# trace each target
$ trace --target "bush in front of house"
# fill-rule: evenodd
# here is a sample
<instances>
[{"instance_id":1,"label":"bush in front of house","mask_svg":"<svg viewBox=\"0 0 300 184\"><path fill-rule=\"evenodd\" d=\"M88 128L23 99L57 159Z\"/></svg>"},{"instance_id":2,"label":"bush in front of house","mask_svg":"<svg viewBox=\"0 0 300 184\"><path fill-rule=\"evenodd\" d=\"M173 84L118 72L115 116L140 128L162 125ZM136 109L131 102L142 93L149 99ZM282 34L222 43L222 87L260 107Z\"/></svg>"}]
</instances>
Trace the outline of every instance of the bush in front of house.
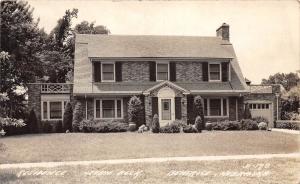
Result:
<instances>
[{"instance_id":1,"label":"bush in front of house","mask_svg":"<svg viewBox=\"0 0 300 184\"><path fill-rule=\"evenodd\" d=\"M159 132L162 133L180 133L181 125L176 122L175 123L173 122L170 123L160 128Z\"/></svg>"},{"instance_id":2,"label":"bush in front of house","mask_svg":"<svg viewBox=\"0 0 300 184\"><path fill-rule=\"evenodd\" d=\"M200 134L202 131L203 121L200 116L197 116L195 120L195 127Z\"/></svg>"},{"instance_id":3,"label":"bush in front of house","mask_svg":"<svg viewBox=\"0 0 300 184\"><path fill-rule=\"evenodd\" d=\"M246 119L251 119L252 118L249 106L248 102L247 104L246 102L245 107L243 114L243 118Z\"/></svg>"},{"instance_id":4,"label":"bush in front of house","mask_svg":"<svg viewBox=\"0 0 300 184\"><path fill-rule=\"evenodd\" d=\"M212 124L211 122L207 122L205 128L206 130L211 131L213 129Z\"/></svg>"},{"instance_id":5,"label":"bush in front of house","mask_svg":"<svg viewBox=\"0 0 300 184\"><path fill-rule=\"evenodd\" d=\"M72 106L70 102L68 102L64 111L62 126L63 131L65 132L67 130L71 131L72 129L73 112Z\"/></svg>"},{"instance_id":6,"label":"bush in front of house","mask_svg":"<svg viewBox=\"0 0 300 184\"><path fill-rule=\"evenodd\" d=\"M155 114L152 121L152 132L155 133L159 133L160 129L159 119L157 114Z\"/></svg>"},{"instance_id":7,"label":"bush in front of house","mask_svg":"<svg viewBox=\"0 0 300 184\"><path fill-rule=\"evenodd\" d=\"M28 127L27 127L30 133L37 133L39 132L38 127L38 122L36 114L34 110L35 109L32 109L29 114L28 121Z\"/></svg>"},{"instance_id":8,"label":"bush in front of house","mask_svg":"<svg viewBox=\"0 0 300 184\"><path fill-rule=\"evenodd\" d=\"M101 133L120 132L126 132L128 129L128 124L120 121L114 120L109 121L105 122L99 122L92 120L82 120L79 125L79 127L78 127L80 132L90 133L92 132Z\"/></svg>"},{"instance_id":9,"label":"bush in front of house","mask_svg":"<svg viewBox=\"0 0 300 184\"><path fill-rule=\"evenodd\" d=\"M241 122L241 130L258 130L258 126L257 122L251 119L242 119Z\"/></svg>"},{"instance_id":10,"label":"bush in front of house","mask_svg":"<svg viewBox=\"0 0 300 184\"><path fill-rule=\"evenodd\" d=\"M287 122L276 122L276 128L286 129L295 130L300 130L300 124L295 122L291 122L285 121Z\"/></svg>"},{"instance_id":11,"label":"bush in front of house","mask_svg":"<svg viewBox=\"0 0 300 184\"><path fill-rule=\"evenodd\" d=\"M203 101L202 97L198 95L199 96L195 96L194 101L194 105L195 115L197 119L197 116L200 116L201 120L202 120L200 126L202 127L199 128L200 127L198 127L197 128L199 132L200 128L201 128L202 129L201 130L205 128L204 113L204 108ZM198 126L200 125L197 125Z\"/></svg>"},{"instance_id":12,"label":"bush in front of house","mask_svg":"<svg viewBox=\"0 0 300 184\"><path fill-rule=\"evenodd\" d=\"M258 125L259 130L267 130L268 126L266 122L260 122Z\"/></svg>"},{"instance_id":13,"label":"bush in front of house","mask_svg":"<svg viewBox=\"0 0 300 184\"><path fill-rule=\"evenodd\" d=\"M128 130L132 132L136 130L137 128L136 124L132 122L130 122L129 125Z\"/></svg>"},{"instance_id":14,"label":"bush in front of house","mask_svg":"<svg viewBox=\"0 0 300 184\"><path fill-rule=\"evenodd\" d=\"M75 105L74 111L73 112L72 127L73 132L78 132L79 130L79 125L80 123L83 119L83 115L82 106L80 102L77 102Z\"/></svg>"},{"instance_id":15,"label":"bush in front of house","mask_svg":"<svg viewBox=\"0 0 300 184\"><path fill-rule=\"evenodd\" d=\"M24 133L26 129L22 129L25 128L26 124L23 119L5 118L0 117L0 131L4 133L2 136L7 135L13 135L20 134Z\"/></svg>"},{"instance_id":16,"label":"bush in front of house","mask_svg":"<svg viewBox=\"0 0 300 184\"><path fill-rule=\"evenodd\" d=\"M142 103L142 102L139 97L135 96L132 96L128 102L128 118L129 122L134 122L138 128L140 126L143 124L142 113L143 108Z\"/></svg>"},{"instance_id":17,"label":"bush in front of house","mask_svg":"<svg viewBox=\"0 0 300 184\"><path fill-rule=\"evenodd\" d=\"M269 123L267 119L261 116L257 117L252 118L252 120L256 121L258 124L262 122L264 122L268 124Z\"/></svg>"},{"instance_id":18,"label":"bush in front of house","mask_svg":"<svg viewBox=\"0 0 300 184\"><path fill-rule=\"evenodd\" d=\"M241 128L241 123L237 121L233 121L225 120L224 121L212 122L211 124L212 128L210 129L215 130L240 130Z\"/></svg>"},{"instance_id":19,"label":"bush in front of house","mask_svg":"<svg viewBox=\"0 0 300 184\"><path fill-rule=\"evenodd\" d=\"M192 125L184 125L182 130L183 130L184 133L197 133L198 132L196 128Z\"/></svg>"}]
</instances>

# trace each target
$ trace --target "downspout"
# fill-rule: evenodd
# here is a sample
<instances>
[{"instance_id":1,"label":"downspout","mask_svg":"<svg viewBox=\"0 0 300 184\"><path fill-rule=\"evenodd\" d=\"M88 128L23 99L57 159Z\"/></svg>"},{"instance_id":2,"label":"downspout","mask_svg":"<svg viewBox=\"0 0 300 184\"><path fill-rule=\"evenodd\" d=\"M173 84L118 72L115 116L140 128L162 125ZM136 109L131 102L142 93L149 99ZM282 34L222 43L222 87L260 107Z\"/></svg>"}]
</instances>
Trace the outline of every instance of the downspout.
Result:
<instances>
[{"instance_id":1,"label":"downspout","mask_svg":"<svg viewBox=\"0 0 300 184\"><path fill-rule=\"evenodd\" d=\"M276 101L277 99L276 106L276 119L278 122L279 118L279 94L278 93L274 94L276 95Z\"/></svg>"}]
</instances>

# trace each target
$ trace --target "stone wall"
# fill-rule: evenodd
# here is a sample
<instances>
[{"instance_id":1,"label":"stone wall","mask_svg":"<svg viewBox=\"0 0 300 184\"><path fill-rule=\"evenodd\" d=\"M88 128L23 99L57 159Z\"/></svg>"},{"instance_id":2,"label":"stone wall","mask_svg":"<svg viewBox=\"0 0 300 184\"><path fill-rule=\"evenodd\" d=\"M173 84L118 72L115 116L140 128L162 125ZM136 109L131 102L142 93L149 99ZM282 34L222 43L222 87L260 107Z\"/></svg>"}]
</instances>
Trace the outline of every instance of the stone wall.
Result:
<instances>
[{"instance_id":1,"label":"stone wall","mask_svg":"<svg viewBox=\"0 0 300 184\"><path fill-rule=\"evenodd\" d=\"M41 132L42 125L41 124L41 85L39 84L28 84L28 110L31 111L33 109L35 112L37 117L38 123L38 127Z\"/></svg>"},{"instance_id":2,"label":"stone wall","mask_svg":"<svg viewBox=\"0 0 300 184\"><path fill-rule=\"evenodd\" d=\"M181 82L198 82L203 80L202 77L202 63L200 62L176 62L176 81Z\"/></svg>"},{"instance_id":3,"label":"stone wall","mask_svg":"<svg viewBox=\"0 0 300 184\"><path fill-rule=\"evenodd\" d=\"M149 67L149 62L135 61L130 61L128 62L122 62L122 81L127 82L145 82L150 80Z\"/></svg>"}]
</instances>

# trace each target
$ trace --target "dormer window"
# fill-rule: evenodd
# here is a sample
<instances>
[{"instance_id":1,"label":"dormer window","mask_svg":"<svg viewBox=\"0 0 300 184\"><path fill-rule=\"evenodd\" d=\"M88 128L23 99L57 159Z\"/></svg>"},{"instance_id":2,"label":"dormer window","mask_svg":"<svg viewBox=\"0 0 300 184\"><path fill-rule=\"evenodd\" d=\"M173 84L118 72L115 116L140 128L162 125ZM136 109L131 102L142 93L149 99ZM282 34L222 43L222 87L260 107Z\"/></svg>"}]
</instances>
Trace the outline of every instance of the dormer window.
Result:
<instances>
[{"instance_id":1,"label":"dormer window","mask_svg":"<svg viewBox=\"0 0 300 184\"><path fill-rule=\"evenodd\" d=\"M209 64L209 68L208 66L209 72L209 81L221 81L221 64Z\"/></svg>"},{"instance_id":2,"label":"dormer window","mask_svg":"<svg viewBox=\"0 0 300 184\"><path fill-rule=\"evenodd\" d=\"M101 63L101 76L102 82L115 82L115 64L113 63Z\"/></svg>"},{"instance_id":3,"label":"dormer window","mask_svg":"<svg viewBox=\"0 0 300 184\"><path fill-rule=\"evenodd\" d=\"M169 63L157 63L157 67L156 67L157 69L156 80L159 81L169 80Z\"/></svg>"}]
</instances>

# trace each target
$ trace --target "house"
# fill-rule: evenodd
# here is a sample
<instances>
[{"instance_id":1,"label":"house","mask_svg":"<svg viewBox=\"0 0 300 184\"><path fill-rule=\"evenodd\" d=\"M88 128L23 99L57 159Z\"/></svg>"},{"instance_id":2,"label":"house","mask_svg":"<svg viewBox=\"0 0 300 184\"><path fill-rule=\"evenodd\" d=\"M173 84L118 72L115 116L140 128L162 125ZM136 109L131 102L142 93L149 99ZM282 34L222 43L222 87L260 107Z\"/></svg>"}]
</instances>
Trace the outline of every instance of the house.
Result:
<instances>
[{"instance_id":1,"label":"house","mask_svg":"<svg viewBox=\"0 0 300 184\"><path fill-rule=\"evenodd\" d=\"M214 121L226 119L233 120L241 120L243 113L245 96L249 94L249 88L245 81L232 45L229 38L229 25L224 23L216 31L216 37L182 36L159 36L111 35L97 35L77 34L75 44L74 82L69 84L34 83L29 85L29 107L35 109L39 119L43 121L56 121L62 119L65 103L71 100L81 102L84 115L86 119L92 118L97 120L106 121L113 119L128 121L127 110L127 104L131 96L139 96L143 103L144 109L144 123L149 125L154 115L158 114L161 126L176 119L181 119L189 123L193 123L195 119L193 108L193 98L199 94L204 100L205 119Z\"/></svg>"}]
</instances>

